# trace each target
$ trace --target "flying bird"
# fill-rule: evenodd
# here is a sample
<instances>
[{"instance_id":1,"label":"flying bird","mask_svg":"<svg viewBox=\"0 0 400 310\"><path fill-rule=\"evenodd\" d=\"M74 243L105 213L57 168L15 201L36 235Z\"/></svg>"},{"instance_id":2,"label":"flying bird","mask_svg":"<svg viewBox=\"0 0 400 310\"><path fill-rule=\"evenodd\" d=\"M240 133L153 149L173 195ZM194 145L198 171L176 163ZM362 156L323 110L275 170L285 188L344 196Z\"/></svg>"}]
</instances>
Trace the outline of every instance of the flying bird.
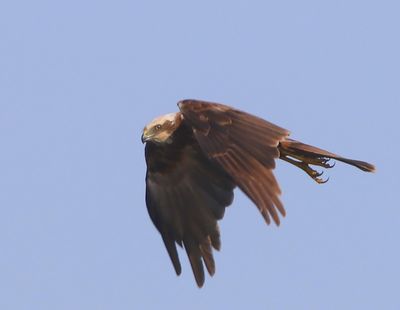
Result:
<instances>
[{"instance_id":1,"label":"flying bird","mask_svg":"<svg viewBox=\"0 0 400 310\"><path fill-rule=\"evenodd\" d=\"M280 224L280 216L285 217L285 210L279 198L281 191L273 173L275 166L275 159L281 159L300 168L319 184L328 181L321 178L322 173L316 171L311 166L331 168L330 159L338 160L368 172L373 172L376 167L366 162L345 158L330 152L290 139L289 131L260 118L228 106L216 103L196 100L183 100L177 103L180 111L156 118L144 128L141 141L145 144L145 157L147 166L146 179L146 204L151 220L160 233L177 275L181 275L181 266L177 251L177 244L185 249L193 271L196 282L199 287L203 286L205 278L204 265L211 276L216 272L212 249L219 250L221 245L219 228L217 221L223 218L225 208L232 203L236 186L245 193L256 206L267 223Z\"/></svg>"}]
</instances>

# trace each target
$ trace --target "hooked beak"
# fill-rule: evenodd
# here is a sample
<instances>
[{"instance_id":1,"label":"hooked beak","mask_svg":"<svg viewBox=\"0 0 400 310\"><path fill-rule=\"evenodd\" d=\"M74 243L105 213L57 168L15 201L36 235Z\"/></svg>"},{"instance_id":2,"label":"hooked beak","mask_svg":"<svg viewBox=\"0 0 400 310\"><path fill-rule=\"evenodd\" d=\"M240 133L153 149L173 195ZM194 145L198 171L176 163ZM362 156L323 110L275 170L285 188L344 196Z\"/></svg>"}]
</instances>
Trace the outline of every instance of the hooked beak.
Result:
<instances>
[{"instance_id":1,"label":"hooked beak","mask_svg":"<svg viewBox=\"0 0 400 310\"><path fill-rule=\"evenodd\" d=\"M141 138L142 143L146 143L149 139L149 136L146 135L145 132L143 132Z\"/></svg>"}]
</instances>

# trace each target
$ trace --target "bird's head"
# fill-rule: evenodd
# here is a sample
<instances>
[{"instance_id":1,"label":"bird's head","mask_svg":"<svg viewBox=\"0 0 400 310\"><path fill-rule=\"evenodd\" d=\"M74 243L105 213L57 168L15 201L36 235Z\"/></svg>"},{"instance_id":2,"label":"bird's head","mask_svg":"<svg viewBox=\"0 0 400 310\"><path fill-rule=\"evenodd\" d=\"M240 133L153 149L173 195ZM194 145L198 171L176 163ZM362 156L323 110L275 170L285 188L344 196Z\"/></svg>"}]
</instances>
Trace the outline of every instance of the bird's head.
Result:
<instances>
[{"instance_id":1,"label":"bird's head","mask_svg":"<svg viewBox=\"0 0 400 310\"><path fill-rule=\"evenodd\" d=\"M176 113L172 113L161 116L156 118L147 125L145 127L143 130L142 136L141 138L143 143L147 142L162 143L168 143L172 142L171 137L172 135L179 126L182 120L182 115L178 112Z\"/></svg>"}]
</instances>

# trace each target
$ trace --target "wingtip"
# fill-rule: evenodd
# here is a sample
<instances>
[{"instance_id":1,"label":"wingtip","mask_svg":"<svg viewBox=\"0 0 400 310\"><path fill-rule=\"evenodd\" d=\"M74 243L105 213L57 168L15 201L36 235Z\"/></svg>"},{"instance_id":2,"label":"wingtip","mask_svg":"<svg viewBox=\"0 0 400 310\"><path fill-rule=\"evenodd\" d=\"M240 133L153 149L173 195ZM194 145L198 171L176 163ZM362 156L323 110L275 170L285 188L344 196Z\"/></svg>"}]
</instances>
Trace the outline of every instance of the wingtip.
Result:
<instances>
[{"instance_id":1,"label":"wingtip","mask_svg":"<svg viewBox=\"0 0 400 310\"><path fill-rule=\"evenodd\" d=\"M181 109L183 104L183 100L182 100L178 102L177 105L179 109Z\"/></svg>"},{"instance_id":2,"label":"wingtip","mask_svg":"<svg viewBox=\"0 0 400 310\"><path fill-rule=\"evenodd\" d=\"M192 100L188 99L182 99L184 100L180 100L177 104L178 108L181 110L183 109L185 104L186 104L190 101Z\"/></svg>"},{"instance_id":3,"label":"wingtip","mask_svg":"<svg viewBox=\"0 0 400 310\"><path fill-rule=\"evenodd\" d=\"M203 101L201 100L195 99L191 98L193 99L186 99L180 100L177 104L177 105L181 111L186 108L188 108L189 105L199 105L209 104L210 102Z\"/></svg>"},{"instance_id":4,"label":"wingtip","mask_svg":"<svg viewBox=\"0 0 400 310\"><path fill-rule=\"evenodd\" d=\"M200 273L201 274L194 273L194 277L197 285L199 287L197 288L202 288L205 282L205 277L204 272ZM202 266L201 268L203 268Z\"/></svg>"},{"instance_id":5,"label":"wingtip","mask_svg":"<svg viewBox=\"0 0 400 310\"><path fill-rule=\"evenodd\" d=\"M180 264L178 265L180 266L175 266L174 264L174 268L177 276L180 276L182 272L182 270Z\"/></svg>"},{"instance_id":6,"label":"wingtip","mask_svg":"<svg viewBox=\"0 0 400 310\"><path fill-rule=\"evenodd\" d=\"M205 282L202 283L196 282L199 289L201 289L203 287L204 283Z\"/></svg>"}]
</instances>

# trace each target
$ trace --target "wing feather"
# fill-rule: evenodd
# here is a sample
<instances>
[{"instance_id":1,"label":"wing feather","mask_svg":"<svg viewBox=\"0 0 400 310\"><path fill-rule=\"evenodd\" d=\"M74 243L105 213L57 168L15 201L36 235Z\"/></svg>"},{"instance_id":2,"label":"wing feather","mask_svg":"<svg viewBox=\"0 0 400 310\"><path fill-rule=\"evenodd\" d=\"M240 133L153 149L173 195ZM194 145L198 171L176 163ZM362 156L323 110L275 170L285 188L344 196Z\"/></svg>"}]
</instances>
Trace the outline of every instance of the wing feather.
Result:
<instances>
[{"instance_id":1,"label":"wing feather","mask_svg":"<svg viewBox=\"0 0 400 310\"><path fill-rule=\"evenodd\" d=\"M279 197L281 191L272 171L275 167L275 159L279 157L278 143L290 135L288 131L260 118L224 105L196 100L185 100L178 103L180 109L186 123L193 128L194 135L203 151L210 159L214 161L228 173L239 187L257 206L265 220L269 225L271 217L278 226L280 222L278 214L285 215L285 211Z\"/></svg>"},{"instance_id":2,"label":"wing feather","mask_svg":"<svg viewBox=\"0 0 400 310\"><path fill-rule=\"evenodd\" d=\"M212 247L219 251L221 242L217 221L223 217L225 208L232 203L234 184L230 176L214 163L209 160L200 149L190 129L190 134L187 138L184 126L177 134L173 143L163 147L149 143L146 146L146 160L147 164L146 185L146 203L151 219L160 233L177 275L181 274L181 267L177 251L176 244L184 247L190 262L197 284L201 287L204 282L204 263L210 275L215 273L215 264L212 252Z\"/></svg>"},{"instance_id":3,"label":"wing feather","mask_svg":"<svg viewBox=\"0 0 400 310\"><path fill-rule=\"evenodd\" d=\"M212 253L212 245L210 237L207 237L200 245L200 249L203 259L204 262L206 266L207 270L210 275L214 275L215 271L215 262Z\"/></svg>"},{"instance_id":4,"label":"wing feather","mask_svg":"<svg viewBox=\"0 0 400 310\"><path fill-rule=\"evenodd\" d=\"M165 233L161 235L163 236L162 237L163 241L169 255L174 268L177 275L180 275L181 273L181 266L178 255L176 245L173 238L172 238Z\"/></svg>"},{"instance_id":5,"label":"wing feather","mask_svg":"<svg viewBox=\"0 0 400 310\"><path fill-rule=\"evenodd\" d=\"M191 265L195 278L197 284L200 288L204 283L205 278L203 264L201 259L202 257L202 253L198 244L197 244L191 239L186 239L188 240L184 240L185 249Z\"/></svg>"}]
</instances>

